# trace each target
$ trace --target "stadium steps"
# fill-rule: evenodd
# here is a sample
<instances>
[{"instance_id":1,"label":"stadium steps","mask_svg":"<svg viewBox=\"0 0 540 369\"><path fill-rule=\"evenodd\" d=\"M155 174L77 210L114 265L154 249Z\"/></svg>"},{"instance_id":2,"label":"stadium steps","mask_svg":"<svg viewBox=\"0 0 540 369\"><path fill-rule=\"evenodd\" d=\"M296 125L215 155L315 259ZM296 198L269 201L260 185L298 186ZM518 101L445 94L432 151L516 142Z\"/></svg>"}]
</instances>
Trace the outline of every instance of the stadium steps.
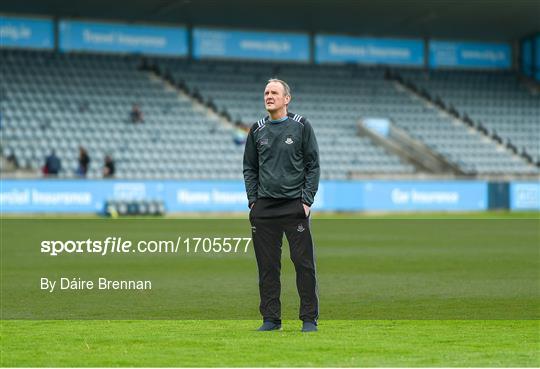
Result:
<instances>
[{"instance_id":1,"label":"stadium steps","mask_svg":"<svg viewBox=\"0 0 540 369\"><path fill-rule=\"evenodd\" d=\"M162 84L165 90L169 91L173 91L178 95L180 103L186 99L188 99L193 105L194 110L206 115L210 119L217 121L227 129L233 129L233 122L226 116L219 113L215 106L206 104L204 104L202 100L198 99L190 93L186 89L174 84L174 81L169 79L158 69L152 69L147 71L149 80Z\"/></svg>"},{"instance_id":2,"label":"stadium steps","mask_svg":"<svg viewBox=\"0 0 540 369\"><path fill-rule=\"evenodd\" d=\"M160 69L158 64L154 64L154 62L150 61L148 67L143 70L148 72L151 80L160 82L166 90L175 92L181 100L188 99L193 105L194 110L198 111L204 114L209 118L217 121L227 129L234 129L234 124L229 115L219 112L215 105L206 103L196 94L190 93L189 89L185 85L176 83L172 77L166 75L166 73Z\"/></svg>"},{"instance_id":3,"label":"stadium steps","mask_svg":"<svg viewBox=\"0 0 540 369\"><path fill-rule=\"evenodd\" d=\"M360 134L368 137L376 144L380 145L388 151L400 157L403 161L407 162L416 167L418 173L423 172L436 175L465 176L466 174L459 166L447 160L444 156L427 146L422 142L409 135L406 131L398 127L391 119L389 124L388 134L384 135L378 134L367 126L360 122L358 126Z\"/></svg>"},{"instance_id":4,"label":"stadium steps","mask_svg":"<svg viewBox=\"0 0 540 369\"><path fill-rule=\"evenodd\" d=\"M403 78L398 71L389 71L386 77L395 83L399 86L399 90L423 101L429 108L438 110L442 114L446 115L454 121L463 126L464 129L473 130L484 142L488 141L497 147L497 151L503 151L515 160L528 166L534 171L538 168L530 156L521 154L515 146L510 143L504 144L501 138L495 134L490 132L480 124L476 124L465 114L461 114L450 104L446 104L439 97L435 98L425 89L417 85L409 79Z\"/></svg>"},{"instance_id":5,"label":"stadium steps","mask_svg":"<svg viewBox=\"0 0 540 369\"><path fill-rule=\"evenodd\" d=\"M479 93L467 104L461 104L457 101L452 100L452 88L437 88L437 81L415 82L419 78L417 73L406 72L404 76L398 71L390 72L390 78L400 84L409 91L429 102L438 109L447 113L463 124L475 130L481 135L508 151L511 155L521 158L535 168L540 168L540 149L537 142L535 148L519 142L514 142L509 134L499 132L497 124L491 123L488 120L500 118L488 113L483 120L476 115L471 106L476 105L481 109L483 102L483 94L491 94L490 88L495 90L501 86L517 88L513 86L509 86L504 76L493 75L493 82L472 82L474 87L471 93ZM507 95L494 95L491 100L502 105L508 103L507 98L522 91L514 91L510 90ZM521 83L531 96L538 95L538 88L530 84ZM512 111L521 121L514 124L515 130L525 123L527 118L519 116L520 110ZM467 88L467 84L457 85L461 88ZM539 133L537 127L536 136Z\"/></svg>"}]
</instances>

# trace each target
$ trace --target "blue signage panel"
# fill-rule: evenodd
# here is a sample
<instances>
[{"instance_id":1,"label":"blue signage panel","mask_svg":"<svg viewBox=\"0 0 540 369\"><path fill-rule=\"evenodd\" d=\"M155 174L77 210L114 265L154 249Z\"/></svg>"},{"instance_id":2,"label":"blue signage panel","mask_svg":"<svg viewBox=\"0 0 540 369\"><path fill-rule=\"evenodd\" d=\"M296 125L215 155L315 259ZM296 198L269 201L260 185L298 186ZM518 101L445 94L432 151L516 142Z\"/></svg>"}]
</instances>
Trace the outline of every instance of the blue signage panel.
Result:
<instances>
[{"instance_id":1,"label":"blue signage panel","mask_svg":"<svg viewBox=\"0 0 540 369\"><path fill-rule=\"evenodd\" d=\"M486 43L464 42L429 41L429 66L432 68L460 67L467 68L486 68L505 69L510 68L512 62L510 45L502 43Z\"/></svg>"},{"instance_id":2,"label":"blue signage panel","mask_svg":"<svg viewBox=\"0 0 540 369\"><path fill-rule=\"evenodd\" d=\"M4 180L0 194L0 204L3 212L72 212L91 213L102 212L106 200L139 200L143 199L164 201L166 210L171 212L194 211L245 211L247 207L247 200L243 182L195 181L191 182L173 181L136 181L66 180Z\"/></svg>"},{"instance_id":3,"label":"blue signage panel","mask_svg":"<svg viewBox=\"0 0 540 369\"><path fill-rule=\"evenodd\" d=\"M434 182L413 181L407 182L376 181L363 183L363 208L371 211L482 211L487 209L488 195L486 182L462 182L458 181Z\"/></svg>"},{"instance_id":4,"label":"blue signage panel","mask_svg":"<svg viewBox=\"0 0 540 369\"><path fill-rule=\"evenodd\" d=\"M0 47L7 47L47 49L52 49L54 46L54 33L52 20L27 18L11 17L0 15Z\"/></svg>"},{"instance_id":5,"label":"blue signage panel","mask_svg":"<svg viewBox=\"0 0 540 369\"><path fill-rule=\"evenodd\" d=\"M59 48L63 51L93 51L123 53L138 53L173 56L185 56L188 52L188 46L187 31L185 27L175 27L132 25L107 23L99 23L62 20L59 24Z\"/></svg>"},{"instance_id":6,"label":"blue signage panel","mask_svg":"<svg viewBox=\"0 0 540 369\"><path fill-rule=\"evenodd\" d=\"M317 210L332 211L357 211L363 209L363 203L361 182L355 181L321 181L315 200L313 204L313 209Z\"/></svg>"},{"instance_id":7,"label":"blue signage panel","mask_svg":"<svg viewBox=\"0 0 540 369\"><path fill-rule=\"evenodd\" d=\"M309 38L307 34L285 33L261 32L252 32L228 30L222 30L195 28L193 31L193 55L195 59L206 58L258 59L263 60L275 60L308 62L310 55Z\"/></svg>"},{"instance_id":8,"label":"blue signage panel","mask_svg":"<svg viewBox=\"0 0 540 369\"><path fill-rule=\"evenodd\" d=\"M365 64L378 64L399 65L422 66L424 63L424 44L422 40L397 39L383 39L343 36L318 35L315 38L315 63L347 62Z\"/></svg>"},{"instance_id":9,"label":"blue signage panel","mask_svg":"<svg viewBox=\"0 0 540 369\"><path fill-rule=\"evenodd\" d=\"M540 211L540 183L536 182L517 182L515 183L511 183L510 188L510 210L533 210Z\"/></svg>"},{"instance_id":10,"label":"blue signage panel","mask_svg":"<svg viewBox=\"0 0 540 369\"><path fill-rule=\"evenodd\" d=\"M247 212L247 200L243 181L114 181L91 180L3 180L0 195L0 204L2 212L9 213L39 212L70 213L94 213L103 211L105 201L115 199L133 200L142 199L163 201L168 212L209 211L230 212ZM313 206L317 210L334 211L478 211L487 210L487 182L461 182L457 181L437 182L412 181L408 182L376 181L322 181ZM525 200L538 204L538 187L536 187L536 197L531 200L531 193L517 187L516 193L521 194L513 197L513 208L520 208Z\"/></svg>"}]
</instances>

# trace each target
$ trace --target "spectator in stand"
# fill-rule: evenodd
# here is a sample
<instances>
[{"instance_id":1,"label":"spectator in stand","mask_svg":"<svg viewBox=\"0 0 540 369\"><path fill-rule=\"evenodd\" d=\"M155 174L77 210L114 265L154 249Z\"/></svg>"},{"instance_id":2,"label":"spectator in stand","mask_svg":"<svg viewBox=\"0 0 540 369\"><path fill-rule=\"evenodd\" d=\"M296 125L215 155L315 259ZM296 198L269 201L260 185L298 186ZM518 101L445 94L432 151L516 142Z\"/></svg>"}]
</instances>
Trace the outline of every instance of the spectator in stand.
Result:
<instances>
[{"instance_id":1,"label":"spectator in stand","mask_svg":"<svg viewBox=\"0 0 540 369\"><path fill-rule=\"evenodd\" d=\"M7 161L7 167L9 168L3 168L7 171L13 171L19 169L19 165L18 160L15 154L16 153L11 152L7 157L6 159Z\"/></svg>"},{"instance_id":2,"label":"spectator in stand","mask_svg":"<svg viewBox=\"0 0 540 369\"><path fill-rule=\"evenodd\" d=\"M104 160L103 175L104 178L110 178L114 177L115 171L115 164L111 156L110 155L106 155Z\"/></svg>"},{"instance_id":3,"label":"spectator in stand","mask_svg":"<svg viewBox=\"0 0 540 369\"><path fill-rule=\"evenodd\" d=\"M50 154L46 157L45 162L43 169L43 174L46 176L57 176L59 173L61 169L61 160L56 156L55 151L56 150L52 150Z\"/></svg>"},{"instance_id":4,"label":"spectator in stand","mask_svg":"<svg viewBox=\"0 0 540 369\"><path fill-rule=\"evenodd\" d=\"M133 104L132 109L130 113L130 118L131 122L135 124L142 123L144 122L143 113L138 104Z\"/></svg>"},{"instance_id":5,"label":"spectator in stand","mask_svg":"<svg viewBox=\"0 0 540 369\"><path fill-rule=\"evenodd\" d=\"M81 146L80 148L79 146L79 156L78 161L79 165L77 171L77 175L81 176L82 177L86 177L88 170L90 162L91 161L89 156L85 148Z\"/></svg>"},{"instance_id":6,"label":"spectator in stand","mask_svg":"<svg viewBox=\"0 0 540 369\"><path fill-rule=\"evenodd\" d=\"M246 141L249 130L249 128L248 128L240 122L236 122L233 133L233 140L236 145L244 145Z\"/></svg>"}]
</instances>

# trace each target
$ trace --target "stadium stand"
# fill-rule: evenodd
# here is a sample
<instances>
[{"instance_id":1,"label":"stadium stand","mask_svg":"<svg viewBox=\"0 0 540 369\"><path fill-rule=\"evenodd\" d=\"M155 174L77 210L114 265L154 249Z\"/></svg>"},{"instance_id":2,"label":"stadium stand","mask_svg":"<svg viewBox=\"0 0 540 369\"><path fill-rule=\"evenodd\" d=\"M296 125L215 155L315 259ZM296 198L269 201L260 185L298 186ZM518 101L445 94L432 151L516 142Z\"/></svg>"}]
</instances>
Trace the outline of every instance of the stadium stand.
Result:
<instances>
[{"instance_id":1,"label":"stadium stand","mask_svg":"<svg viewBox=\"0 0 540 369\"><path fill-rule=\"evenodd\" d=\"M355 136L355 126L361 117L386 117L403 129L470 175L483 174L501 175L506 173L521 174L534 174L537 169L495 142L486 138L419 100L405 90L396 88L395 84L385 79L385 69L378 67L285 65L279 68L268 65L249 63L213 62L181 63L170 61L161 64L177 82L201 93L206 100L217 106L217 110L245 123L254 121L264 114L261 93L261 87L269 76L275 76L289 82L294 93L292 110L300 112L310 118L319 133L319 138L323 160L328 160L327 166L344 169L331 173L338 176L345 171L360 173L372 171L382 173L409 173L413 171L409 164L403 164L387 153L374 146L365 138ZM347 157L354 159L350 164L345 163Z\"/></svg>"},{"instance_id":2,"label":"stadium stand","mask_svg":"<svg viewBox=\"0 0 540 369\"><path fill-rule=\"evenodd\" d=\"M230 144L230 133L215 118L207 116L206 112L197 110L189 98L179 96L176 90L167 90L161 80L153 81L148 74L137 70L139 60L135 57L93 55L57 54L46 52L12 51L3 50L2 55L3 71L0 82L3 87L1 106L2 116L2 144L4 157L14 152L21 166L38 170L51 149L55 149L63 164L62 177L72 177L77 165L77 148L81 145L88 149L91 160L89 178L100 177L104 156L109 153L117 163L117 178L240 178L242 149ZM133 103L138 103L144 113L144 123L135 125L130 121L129 114Z\"/></svg>"},{"instance_id":3,"label":"stadium stand","mask_svg":"<svg viewBox=\"0 0 540 369\"><path fill-rule=\"evenodd\" d=\"M234 144L231 138L230 128L221 125L216 118L211 119L187 97L167 89L163 81L152 81L148 74L137 70L140 61L134 57L107 56L84 54L54 54L45 52L3 51L6 62L6 72L1 78L6 90L1 104L5 123L3 142L4 155L15 154L22 164L36 170L42 165L44 158L53 147L64 164L62 177L70 177L76 171L76 148L81 145L87 148L92 159L89 177L99 177L104 156L110 153L117 163L117 178L178 178L183 179L206 178L232 179L242 177L241 167L243 147ZM350 124L333 126L334 120L330 114L322 125L317 123L323 154L324 178L345 179L353 171L393 173L414 172L411 165L401 163L398 157L387 153L368 139L355 136L354 115L348 114ZM238 109L261 106L261 83L242 89L234 84L234 94L226 90L222 93L243 102L238 104ZM197 63L190 66L213 79L229 78L228 69L234 65L216 66L210 63ZM134 102L140 104L144 113L144 124L132 125L128 116ZM247 114L245 110L236 111L257 120L260 114ZM260 66L247 66L259 70ZM264 81L270 73L264 73ZM207 93L202 84L201 91Z\"/></svg>"},{"instance_id":4,"label":"stadium stand","mask_svg":"<svg viewBox=\"0 0 540 369\"><path fill-rule=\"evenodd\" d=\"M520 152L530 156L534 162L540 164L540 97L531 93L518 79L514 73L503 71L432 71L426 72L409 70L400 72L403 78L426 90L431 95L441 100L444 104L453 106L462 117L467 117L478 126L486 128L490 135L501 138L504 143L509 143L516 147Z\"/></svg>"},{"instance_id":5,"label":"stadium stand","mask_svg":"<svg viewBox=\"0 0 540 369\"><path fill-rule=\"evenodd\" d=\"M343 179L370 174L411 175L419 170L411 163L384 149L369 138L357 135L357 124L362 117L384 117L470 175L503 174L537 174L538 169L504 147L444 114L386 78L383 67L335 66L321 66L297 64L284 64L279 67L273 64L235 61L191 61L184 59L151 58L149 66L140 71L141 59L135 56L72 54L31 51L2 50L3 72L1 76L2 151L4 158L14 154L21 166L37 171L43 164L44 158L53 148L63 163L62 177L73 177L77 166L77 148L82 145L87 148L91 158L89 178L101 177L104 156L108 154L115 160L118 178L241 179L243 147L234 143L232 138L233 122L251 124L265 115L262 99L262 90L267 78L276 77L289 81L294 94L291 110L306 116L315 127L320 147L323 179ZM523 116L535 114L534 98L530 102L518 91L511 90L499 96L513 96L528 107ZM144 114L144 123L132 124L129 115L133 104L138 104ZM530 148L534 139L521 134L525 147ZM227 123L209 110L208 106L229 119ZM538 130L524 124L522 133L531 128L537 136Z\"/></svg>"},{"instance_id":6,"label":"stadium stand","mask_svg":"<svg viewBox=\"0 0 540 369\"><path fill-rule=\"evenodd\" d=\"M170 61L158 61L162 69L166 69L177 83L187 86L189 90L199 92L206 101L214 105L233 120L249 125L265 116L262 92L267 79L277 76L289 82L293 91L293 101L290 107L291 111L300 113L308 118L316 130L321 153L322 178L343 179L360 172L365 173L401 174L414 172L414 167L376 145L367 138L356 135L356 125L361 115L357 96L365 96L369 93L377 90L377 77L374 84L369 77L366 84L357 84L358 79L349 79L358 69L313 67L305 65L286 65L279 70L277 66L261 63L200 61L193 63ZM381 70L367 69L361 73L380 75Z\"/></svg>"}]
</instances>

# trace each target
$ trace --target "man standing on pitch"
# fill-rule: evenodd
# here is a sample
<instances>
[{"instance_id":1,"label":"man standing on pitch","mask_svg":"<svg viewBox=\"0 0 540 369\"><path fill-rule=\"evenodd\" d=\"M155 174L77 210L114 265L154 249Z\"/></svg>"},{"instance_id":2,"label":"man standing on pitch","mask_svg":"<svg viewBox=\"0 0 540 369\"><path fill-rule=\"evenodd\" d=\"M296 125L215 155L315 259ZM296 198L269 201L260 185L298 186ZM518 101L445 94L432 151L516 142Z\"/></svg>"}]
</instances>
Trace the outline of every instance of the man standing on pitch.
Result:
<instances>
[{"instance_id":1,"label":"man standing on pitch","mask_svg":"<svg viewBox=\"0 0 540 369\"><path fill-rule=\"evenodd\" d=\"M271 78L266 86L264 93L265 107L269 115L255 123L250 129L245 146L243 171L250 210L250 220L259 276L260 306L263 322L260 331L281 330L280 276L282 239L284 232L290 245L290 254L296 270L296 282L300 300L300 318L303 322L302 332L317 331L318 307L317 284L313 241L310 230L310 209L318 188L320 173L318 147L314 132L309 122L302 116L288 112L288 105L291 100L290 87L283 81Z\"/></svg>"}]
</instances>

